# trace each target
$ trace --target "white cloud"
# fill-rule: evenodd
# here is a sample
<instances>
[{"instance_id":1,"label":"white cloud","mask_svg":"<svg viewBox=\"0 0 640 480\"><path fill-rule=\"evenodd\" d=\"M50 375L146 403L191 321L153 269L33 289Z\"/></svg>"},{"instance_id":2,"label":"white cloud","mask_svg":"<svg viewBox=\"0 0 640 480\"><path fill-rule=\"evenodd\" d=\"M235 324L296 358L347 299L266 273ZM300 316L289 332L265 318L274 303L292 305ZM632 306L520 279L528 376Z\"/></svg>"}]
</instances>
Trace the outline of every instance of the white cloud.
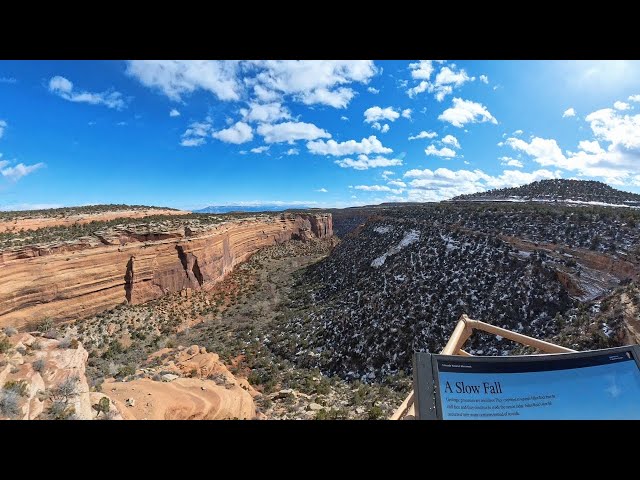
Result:
<instances>
[{"instance_id":1,"label":"white cloud","mask_svg":"<svg viewBox=\"0 0 640 480\"><path fill-rule=\"evenodd\" d=\"M454 171L444 168L434 170L426 169L422 170L416 169L405 172L404 177L413 179L409 183L408 199L412 201L437 201L450 198L462 194L488 190L494 188L522 185L537 180L549 178L559 178L559 172L553 172L546 170L539 170L532 172L524 172L517 170L504 170L500 176L491 176L480 170L462 170Z\"/></svg>"},{"instance_id":2,"label":"white cloud","mask_svg":"<svg viewBox=\"0 0 640 480\"><path fill-rule=\"evenodd\" d=\"M89 121L88 124L88 126L92 126L96 125L96 122L94 121Z\"/></svg>"},{"instance_id":3,"label":"white cloud","mask_svg":"<svg viewBox=\"0 0 640 480\"><path fill-rule=\"evenodd\" d=\"M50 92L66 100L79 103L86 103L94 105L104 105L110 108L120 110L127 107L121 93L113 90L97 93L93 93L85 91L74 91L73 83L65 77L59 76L54 76L49 81L48 87Z\"/></svg>"},{"instance_id":4,"label":"white cloud","mask_svg":"<svg viewBox=\"0 0 640 480\"><path fill-rule=\"evenodd\" d=\"M188 129L181 135L181 146L192 147L200 146L206 143L206 137L208 137L212 129L211 123L206 122L195 122L190 124Z\"/></svg>"},{"instance_id":5,"label":"white cloud","mask_svg":"<svg viewBox=\"0 0 640 480\"><path fill-rule=\"evenodd\" d=\"M524 133L523 130L517 129L519 130L514 131L513 134L514 136L518 136L523 134Z\"/></svg>"},{"instance_id":6,"label":"white cloud","mask_svg":"<svg viewBox=\"0 0 640 480\"><path fill-rule=\"evenodd\" d=\"M0 211L18 211L35 210L39 210L60 208L64 206L61 204L39 204L23 203L18 204L14 204L4 205L0 206Z\"/></svg>"},{"instance_id":7,"label":"white cloud","mask_svg":"<svg viewBox=\"0 0 640 480\"><path fill-rule=\"evenodd\" d=\"M635 94L637 95L632 95L628 97L628 100L631 101L636 102L640 102L640 94Z\"/></svg>"},{"instance_id":8,"label":"white cloud","mask_svg":"<svg viewBox=\"0 0 640 480\"><path fill-rule=\"evenodd\" d=\"M504 156L499 158L500 162L501 160L501 165L506 166L510 166L519 168L523 168L525 166L524 165L520 160L512 158L507 156Z\"/></svg>"},{"instance_id":9,"label":"white cloud","mask_svg":"<svg viewBox=\"0 0 640 480\"><path fill-rule=\"evenodd\" d=\"M17 79L13 77L0 77L0 83L9 84L13 84L17 83Z\"/></svg>"},{"instance_id":10,"label":"white cloud","mask_svg":"<svg viewBox=\"0 0 640 480\"><path fill-rule=\"evenodd\" d=\"M249 103L249 108L244 108L240 110L240 114L242 115L245 122L250 122L273 123L279 120L292 118L289 112L282 104L277 102L261 104L254 102Z\"/></svg>"},{"instance_id":11,"label":"white cloud","mask_svg":"<svg viewBox=\"0 0 640 480\"><path fill-rule=\"evenodd\" d=\"M597 154L601 154L605 152L601 147L597 140L591 141L584 140L579 142L578 147L579 149L584 151L588 153Z\"/></svg>"},{"instance_id":12,"label":"white cloud","mask_svg":"<svg viewBox=\"0 0 640 480\"><path fill-rule=\"evenodd\" d=\"M259 146L261 147L256 147L251 149L250 152L258 154L263 153L269 150L270 146Z\"/></svg>"},{"instance_id":13,"label":"white cloud","mask_svg":"<svg viewBox=\"0 0 640 480\"><path fill-rule=\"evenodd\" d=\"M392 171L386 170L382 172L381 176L386 180L387 180L389 176L393 176L395 173Z\"/></svg>"},{"instance_id":14,"label":"white cloud","mask_svg":"<svg viewBox=\"0 0 640 480\"><path fill-rule=\"evenodd\" d=\"M614 108L621 111L629 110L632 107L627 103L619 101L616 101L614 104Z\"/></svg>"},{"instance_id":15,"label":"white cloud","mask_svg":"<svg viewBox=\"0 0 640 480\"><path fill-rule=\"evenodd\" d=\"M425 150L425 154L437 156L441 157L452 158L456 156L456 152L448 147L443 147L442 149L438 149L433 145L429 145Z\"/></svg>"},{"instance_id":16,"label":"white cloud","mask_svg":"<svg viewBox=\"0 0 640 480\"><path fill-rule=\"evenodd\" d=\"M0 138L2 138L4 134L4 130L6 129L8 125L6 121L2 120L0 120Z\"/></svg>"},{"instance_id":17,"label":"white cloud","mask_svg":"<svg viewBox=\"0 0 640 480\"><path fill-rule=\"evenodd\" d=\"M0 163L0 174L5 178L11 181L15 182L27 175L45 166L45 164L41 162L33 165L27 165L20 163L14 166L7 166L8 162L4 161Z\"/></svg>"},{"instance_id":18,"label":"white cloud","mask_svg":"<svg viewBox=\"0 0 640 480\"><path fill-rule=\"evenodd\" d=\"M404 118L411 119L412 111L412 109L408 108L403 110L402 109L401 116Z\"/></svg>"},{"instance_id":19,"label":"white cloud","mask_svg":"<svg viewBox=\"0 0 640 480\"><path fill-rule=\"evenodd\" d=\"M311 123L297 122L286 122L277 124L262 124L258 126L257 131L264 139L266 143L278 143L285 142L292 143L298 140L314 140L318 138L331 138L331 134Z\"/></svg>"},{"instance_id":20,"label":"white cloud","mask_svg":"<svg viewBox=\"0 0 640 480\"><path fill-rule=\"evenodd\" d=\"M299 150L295 148L289 148L285 153L285 155L289 155L289 156L293 155L297 155L299 154Z\"/></svg>"},{"instance_id":21,"label":"white cloud","mask_svg":"<svg viewBox=\"0 0 640 480\"><path fill-rule=\"evenodd\" d=\"M353 140L338 143L334 140L323 141L323 140L314 141L307 143L308 150L313 154L340 156L356 154L363 154L368 155L373 153L380 154L385 154L390 153L394 150L383 146L376 136L373 135L367 138L363 138L360 142Z\"/></svg>"},{"instance_id":22,"label":"white cloud","mask_svg":"<svg viewBox=\"0 0 640 480\"><path fill-rule=\"evenodd\" d=\"M401 194L405 189L393 189L387 186L381 185L358 185L353 187L354 189L363 191L374 192L388 192L396 194Z\"/></svg>"},{"instance_id":23,"label":"white cloud","mask_svg":"<svg viewBox=\"0 0 640 480\"><path fill-rule=\"evenodd\" d=\"M400 166L403 164L401 159L389 159L379 156L375 158L369 158L365 155L359 155L357 160L346 158L341 160L337 160L334 162L343 168L352 168L358 170L366 170L370 168L390 167L395 166Z\"/></svg>"},{"instance_id":24,"label":"white cloud","mask_svg":"<svg viewBox=\"0 0 640 480\"><path fill-rule=\"evenodd\" d=\"M388 132L390 128L388 124L381 125L379 122L374 122L371 126L373 129L381 131L381 133L386 133Z\"/></svg>"},{"instance_id":25,"label":"white cloud","mask_svg":"<svg viewBox=\"0 0 640 480\"><path fill-rule=\"evenodd\" d=\"M314 191L317 191L315 192L324 193L328 193L328 190L325 188L321 188Z\"/></svg>"},{"instance_id":26,"label":"white cloud","mask_svg":"<svg viewBox=\"0 0 640 480\"><path fill-rule=\"evenodd\" d=\"M195 138L191 137L193 138L183 138L180 143L181 146L190 147L200 146L206 143L206 142L205 138L199 137L201 138Z\"/></svg>"},{"instance_id":27,"label":"white cloud","mask_svg":"<svg viewBox=\"0 0 640 480\"><path fill-rule=\"evenodd\" d=\"M457 149L461 149L458 139L452 135L447 135L441 140L443 144L445 144L450 145Z\"/></svg>"},{"instance_id":28,"label":"white cloud","mask_svg":"<svg viewBox=\"0 0 640 480\"><path fill-rule=\"evenodd\" d=\"M378 71L373 62L366 60L268 60L247 62L253 67L259 70L254 80L266 90L270 91L293 95L296 100L306 104L323 104L338 108L345 108L356 93L352 89L340 85L347 85L355 82L366 84Z\"/></svg>"},{"instance_id":29,"label":"white cloud","mask_svg":"<svg viewBox=\"0 0 640 480\"><path fill-rule=\"evenodd\" d=\"M391 107L382 108L378 106L368 108L364 113L365 121L367 123L378 122L382 120L387 120L392 122L399 118L400 114Z\"/></svg>"},{"instance_id":30,"label":"white cloud","mask_svg":"<svg viewBox=\"0 0 640 480\"><path fill-rule=\"evenodd\" d=\"M179 111L176 109L174 108L170 110L169 115L171 117L177 117L181 115Z\"/></svg>"},{"instance_id":31,"label":"white cloud","mask_svg":"<svg viewBox=\"0 0 640 480\"><path fill-rule=\"evenodd\" d=\"M445 110L437 119L448 122L459 128L463 127L466 123L478 123L489 122L497 125L497 121L486 108L482 104L459 98L453 98L453 106Z\"/></svg>"},{"instance_id":32,"label":"white cloud","mask_svg":"<svg viewBox=\"0 0 640 480\"><path fill-rule=\"evenodd\" d=\"M413 140L427 138L431 139L432 138L436 137L438 135L436 132L432 132L422 131L420 133L414 136L412 136L408 137L408 140Z\"/></svg>"},{"instance_id":33,"label":"white cloud","mask_svg":"<svg viewBox=\"0 0 640 480\"><path fill-rule=\"evenodd\" d=\"M397 187L404 188L407 186L406 183L400 180L392 180L388 182L388 185L391 185Z\"/></svg>"},{"instance_id":34,"label":"white cloud","mask_svg":"<svg viewBox=\"0 0 640 480\"><path fill-rule=\"evenodd\" d=\"M425 92L433 93L437 101L441 101L455 89L460 87L465 83L469 81L474 81L476 77L470 77L464 69L457 69L455 64L446 65L442 67L431 83L429 80L433 71L433 64L428 61L424 61L429 63L410 64L410 69L412 69L412 77L417 80L421 80L419 84L407 90L409 96L414 98L417 94Z\"/></svg>"},{"instance_id":35,"label":"white cloud","mask_svg":"<svg viewBox=\"0 0 640 480\"><path fill-rule=\"evenodd\" d=\"M564 154L555 139L532 138L530 142L526 142L520 139L509 138L505 143L515 150L521 151L528 154L539 164L545 166L553 166L577 172L579 176L601 177L608 183L621 185L627 183L635 184L640 158L640 115L630 115L611 108L606 108L591 113L584 118L589 124L595 140L584 140L579 142L577 152L568 152Z\"/></svg>"},{"instance_id":36,"label":"white cloud","mask_svg":"<svg viewBox=\"0 0 640 480\"><path fill-rule=\"evenodd\" d=\"M340 119L344 121L348 121L349 119L349 118L343 115L343 116L340 117Z\"/></svg>"},{"instance_id":37,"label":"white cloud","mask_svg":"<svg viewBox=\"0 0 640 480\"><path fill-rule=\"evenodd\" d=\"M479 78L479 80L483 83L487 84L489 83L489 79L487 75L480 75Z\"/></svg>"},{"instance_id":38,"label":"white cloud","mask_svg":"<svg viewBox=\"0 0 640 480\"><path fill-rule=\"evenodd\" d=\"M199 60L134 60L128 62L126 73L135 78L146 87L158 89L173 101L181 101L183 95L192 93L197 90L205 90L214 94L221 100L227 101L240 99L242 87L237 77L239 64L235 61Z\"/></svg>"},{"instance_id":39,"label":"white cloud","mask_svg":"<svg viewBox=\"0 0 640 480\"><path fill-rule=\"evenodd\" d=\"M212 137L213 137L226 143L241 144L253 140L253 129L247 123L241 122L237 122L236 124L226 129L220 130L212 133Z\"/></svg>"},{"instance_id":40,"label":"white cloud","mask_svg":"<svg viewBox=\"0 0 640 480\"><path fill-rule=\"evenodd\" d=\"M418 62L409 64L409 68L411 71L411 75L413 79L420 80L429 80L434 70L433 63L431 60L421 60Z\"/></svg>"},{"instance_id":41,"label":"white cloud","mask_svg":"<svg viewBox=\"0 0 640 480\"><path fill-rule=\"evenodd\" d=\"M373 87L368 87L367 90L370 93L374 94L378 94L380 91L380 90Z\"/></svg>"},{"instance_id":42,"label":"white cloud","mask_svg":"<svg viewBox=\"0 0 640 480\"><path fill-rule=\"evenodd\" d=\"M124 121L121 121L116 123L117 126L124 126L128 125L128 122Z\"/></svg>"},{"instance_id":43,"label":"white cloud","mask_svg":"<svg viewBox=\"0 0 640 480\"><path fill-rule=\"evenodd\" d=\"M563 118L570 117L574 117L576 114L575 108L571 107L564 111L562 116Z\"/></svg>"}]
</instances>

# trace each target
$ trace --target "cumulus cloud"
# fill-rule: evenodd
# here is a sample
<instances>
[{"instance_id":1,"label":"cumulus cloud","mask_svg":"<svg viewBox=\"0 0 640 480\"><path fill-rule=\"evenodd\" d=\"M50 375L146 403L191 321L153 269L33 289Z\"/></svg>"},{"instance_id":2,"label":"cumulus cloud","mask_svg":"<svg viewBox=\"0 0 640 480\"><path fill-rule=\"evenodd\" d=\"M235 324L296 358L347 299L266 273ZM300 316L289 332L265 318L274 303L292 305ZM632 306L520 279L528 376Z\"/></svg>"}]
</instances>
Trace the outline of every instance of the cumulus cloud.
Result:
<instances>
[{"instance_id":1,"label":"cumulus cloud","mask_svg":"<svg viewBox=\"0 0 640 480\"><path fill-rule=\"evenodd\" d=\"M621 111L628 110L632 107L627 103L619 101L616 101L614 104L614 108Z\"/></svg>"},{"instance_id":2,"label":"cumulus cloud","mask_svg":"<svg viewBox=\"0 0 640 480\"><path fill-rule=\"evenodd\" d=\"M576 114L575 108L571 107L564 111L562 116L563 118L570 117L574 117Z\"/></svg>"},{"instance_id":3,"label":"cumulus cloud","mask_svg":"<svg viewBox=\"0 0 640 480\"><path fill-rule=\"evenodd\" d=\"M340 119L344 121L348 121L349 119L348 117L343 115L343 116L340 117Z\"/></svg>"},{"instance_id":4,"label":"cumulus cloud","mask_svg":"<svg viewBox=\"0 0 640 480\"><path fill-rule=\"evenodd\" d=\"M356 160L348 158L334 161L336 164L343 168L352 168L356 170L366 170L370 168L390 167L395 166L400 166L403 164L401 159L389 159L379 156L375 158L370 158L366 155L359 155Z\"/></svg>"},{"instance_id":5,"label":"cumulus cloud","mask_svg":"<svg viewBox=\"0 0 640 480\"><path fill-rule=\"evenodd\" d=\"M628 97L628 100L634 102L640 102L640 94L635 94L637 95L632 95Z\"/></svg>"},{"instance_id":6,"label":"cumulus cloud","mask_svg":"<svg viewBox=\"0 0 640 480\"><path fill-rule=\"evenodd\" d=\"M299 122L286 122L277 124L261 124L257 129L258 134L264 137L265 143L280 143L284 142L293 143L298 140L314 140L320 138L331 138L331 134L311 123Z\"/></svg>"},{"instance_id":7,"label":"cumulus cloud","mask_svg":"<svg viewBox=\"0 0 640 480\"><path fill-rule=\"evenodd\" d=\"M412 109L408 108L403 110L402 109L401 116L404 118L411 119L412 111Z\"/></svg>"},{"instance_id":8,"label":"cumulus cloud","mask_svg":"<svg viewBox=\"0 0 640 480\"><path fill-rule=\"evenodd\" d=\"M448 122L459 128L463 127L466 123L478 123L489 122L497 125L497 120L493 117L486 107L479 103L459 98L453 98L453 106L445 110L438 118L439 120Z\"/></svg>"},{"instance_id":9,"label":"cumulus cloud","mask_svg":"<svg viewBox=\"0 0 640 480\"><path fill-rule=\"evenodd\" d=\"M218 99L226 101L239 100L242 88L238 78L239 63L234 61L200 60L134 60L128 62L126 73L135 78L146 87L159 90L171 100L180 101L185 94L190 94L197 90L203 90L213 93Z\"/></svg>"},{"instance_id":10,"label":"cumulus cloud","mask_svg":"<svg viewBox=\"0 0 640 480\"><path fill-rule=\"evenodd\" d=\"M441 140L443 144L451 145L452 146L457 149L461 149L458 139L452 135L448 134L450 135L447 135Z\"/></svg>"},{"instance_id":11,"label":"cumulus cloud","mask_svg":"<svg viewBox=\"0 0 640 480\"><path fill-rule=\"evenodd\" d=\"M381 176L386 180L387 180L389 176L393 176L394 174L394 172L392 171L386 170L382 172Z\"/></svg>"},{"instance_id":12,"label":"cumulus cloud","mask_svg":"<svg viewBox=\"0 0 640 480\"><path fill-rule=\"evenodd\" d=\"M392 180L388 182L388 186L389 185L397 187L404 188L407 186L406 183L400 180Z\"/></svg>"},{"instance_id":13,"label":"cumulus cloud","mask_svg":"<svg viewBox=\"0 0 640 480\"><path fill-rule=\"evenodd\" d=\"M13 84L17 83L17 79L13 77L0 77L0 83L9 84Z\"/></svg>"},{"instance_id":14,"label":"cumulus cloud","mask_svg":"<svg viewBox=\"0 0 640 480\"><path fill-rule=\"evenodd\" d=\"M4 120L0 120L0 138L2 138L4 134L4 130L6 129L8 125L6 121Z\"/></svg>"},{"instance_id":15,"label":"cumulus cloud","mask_svg":"<svg viewBox=\"0 0 640 480\"><path fill-rule=\"evenodd\" d=\"M503 156L498 159L501 161L501 165L506 166L510 166L519 168L523 168L524 166L522 162L520 160L516 159L507 156Z\"/></svg>"},{"instance_id":16,"label":"cumulus cloud","mask_svg":"<svg viewBox=\"0 0 640 480\"><path fill-rule=\"evenodd\" d=\"M388 132L390 128L388 124L381 125L379 122L375 122L370 126L375 129L381 131L381 133L386 133Z\"/></svg>"},{"instance_id":17,"label":"cumulus cloud","mask_svg":"<svg viewBox=\"0 0 640 480\"><path fill-rule=\"evenodd\" d=\"M9 166L9 162L5 161L0 161L0 174L5 178L13 182L15 182L27 175L45 166L42 162L31 165L26 165L22 163L13 166Z\"/></svg>"},{"instance_id":18,"label":"cumulus cloud","mask_svg":"<svg viewBox=\"0 0 640 480\"><path fill-rule=\"evenodd\" d=\"M49 81L48 87L50 92L68 101L79 103L86 103L94 105L103 105L113 109L120 110L126 107L126 103L121 93L113 90L96 93L85 91L79 91L75 89L73 83L65 77L59 76L54 76Z\"/></svg>"},{"instance_id":19,"label":"cumulus cloud","mask_svg":"<svg viewBox=\"0 0 640 480\"><path fill-rule=\"evenodd\" d=\"M170 110L169 115L171 117L177 117L181 115L179 111L176 109L174 108Z\"/></svg>"},{"instance_id":20,"label":"cumulus cloud","mask_svg":"<svg viewBox=\"0 0 640 480\"><path fill-rule=\"evenodd\" d=\"M368 87L367 90L370 93L374 94L378 94L380 91L380 90L373 87Z\"/></svg>"},{"instance_id":21,"label":"cumulus cloud","mask_svg":"<svg viewBox=\"0 0 640 480\"><path fill-rule=\"evenodd\" d=\"M212 133L213 137L226 143L241 144L253 140L253 130L250 125L241 121L226 129L216 131Z\"/></svg>"},{"instance_id":22,"label":"cumulus cloud","mask_svg":"<svg viewBox=\"0 0 640 480\"><path fill-rule=\"evenodd\" d=\"M409 96L414 98L417 94L425 92L433 93L437 101L443 101L446 96L452 93L455 88L459 88L465 83L469 81L474 81L476 77L470 77L464 69L459 69L453 64L443 66L437 74L432 82L429 80L433 71L433 63L428 61L424 61L417 64L409 64L412 71L412 78L416 80L421 80L417 85L407 90Z\"/></svg>"},{"instance_id":23,"label":"cumulus cloud","mask_svg":"<svg viewBox=\"0 0 640 480\"><path fill-rule=\"evenodd\" d=\"M514 131L512 135L517 136L522 135L524 133L523 130L517 129L519 130ZM506 137L506 134L505 135Z\"/></svg>"},{"instance_id":24,"label":"cumulus cloud","mask_svg":"<svg viewBox=\"0 0 640 480\"><path fill-rule=\"evenodd\" d=\"M259 146L261 147L256 147L251 149L250 152L258 154L263 153L269 150L270 146Z\"/></svg>"},{"instance_id":25,"label":"cumulus cloud","mask_svg":"<svg viewBox=\"0 0 640 480\"><path fill-rule=\"evenodd\" d=\"M489 79L487 75L480 75L479 78L479 80L483 83L487 84L489 83Z\"/></svg>"},{"instance_id":26,"label":"cumulus cloud","mask_svg":"<svg viewBox=\"0 0 640 480\"><path fill-rule=\"evenodd\" d=\"M405 190L401 188L399 189L393 189L387 186L383 185L355 185L354 189L363 191L374 192L389 192L395 194L400 194Z\"/></svg>"},{"instance_id":27,"label":"cumulus cloud","mask_svg":"<svg viewBox=\"0 0 640 480\"><path fill-rule=\"evenodd\" d=\"M190 124L187 130L181 135L181 146L192 147L200 146L206 143L206 139L212 131L212 125L208 122L195 122Z\"/></svg>"},{"instance_id":28,"label":"cumulus cloud","mask_svg":"<svg viewBox=\"0 0 640 480\"><path fill-rule=\"evenodd\" d=\"M299 150L295 148L289 148L285 153L285 155L291 156L292 155L297 155L299 154Z\"/></svg>"},{"instance_id":29,"label":"cumulus cloud","mask_svg":"<svg viewBox=\"0 0 640 480\"><path fill-rule=\"evenodd\" d=\"M408 137L408 140L413 140L426 138L430 139L436 137L438 134L435 132L421 131L420 133L414 136L412 136Z\"/></svg>"},{"instance_id":30,"label":"cumulus cloud","mask_svg":"<svg viewBox=\"0 0 640 480\"><path fill-rule=\"evenodd\" d=\"M307 143L307 147L310 153L314 154L340 156L359 154L369 155L370 154L387 154L393 151L391 148L384 147L374 134L367 138L363 138L359 143L355 140L350 140L338 143L334 140L325 141L321 140L314 141Z\"/></svg>"},{"instance_id":31,"label":"cumulus cloud","mask_svg":"<svg viewBox=\"0 0 640 480\"><path fill-rule=\"evenodd\" d=\"M439 149L432 144L428 146L425 150L425 155L430 155L448 158L452 158L456 156L456 152L448 147L444 147Z\"/></svg>"},{"instance_id":32,"label":"cumulus cloud","mask_svg":"<svg viewBox=\"0 0 640 480\"><path fill-rule=\"evenodd\" d=\"M273 123L279 120L292 118L289 112L280 102L264 103L250 102L248 108L240 109L240 114L242 115L245 122L250 122Z\"/></svg>"},{"instance_id":33,"label":"cumulus cloud","mask_svg":"<svg viewBox=\"0 0 640 480\"><path fill-rule=\"evenodd\" d=\"M560 173L547 170L537 170L533 172L524 172L517 170L504 170L502 174L497 176L491 176L480 170L459 170L455 171L444 168L434 170L426 169L422 170L416 169L405 172L404 177L410 179L409 183L408 198L413 201L437 201L454 197L458 195L483 191L490 189L522 185L536 180L552 178L559 178Z\"/></svg>"},{"instance_id":34,"label":"cumulus cloud","mask_svg":"<svg viewBox=\"0 0 640 480\"><path fill-rule=\"evenodd\" d=\"M580 176L603 177L607 183L615 184L634 183L637 175L637 167L640 162L640 115L628 115L617 109L606 108L593 112L584 119L589 123L594 139L579 141L577 152L563 152L555 139L547 139L535 137L528 142L521 139L512 138L506 139L505 144L517 151L523 152L529 155L539 164L545 166L553 166L577 172Z\"/></svg>"},{"instance_id":35,"label":"cumulus cloud","mask_svg":"<svg viewBox=\"0 0 640 480\"><path fill-rule=\"evenodd\" d=\"M371 60L268 60L248 62L254 68L258 70L255 80L265 90L293 96L296 100L306 104L322 104L338 108L345 108L356 93L346 85L353 83L359 83L366 84L379 71Z\"/></svg>"},{"instance_id":36,"label":"cumulus cloud","mask_svg":"<svg viewBox=\"0 0 640 480\"><path fill-rule=\"evenodd\" d=\"M374 106L369 108L364 112L365 122L368 123L378 122L382 120L387 120L392 122L399 118L400 114L391 107L382 108L378 106Z\"/></svg>"},{"instance_id":37,"label":"cumulus cloud","mask_svg":"<svg viewBox=\"0 0 640 480\"><path fill-rule=\"evenodd\" d=\"M323 187L324 188L322 188L315 190L316 192L323 193L328 193L328 190L327 189Z\"/></svg>"}]
</instances>

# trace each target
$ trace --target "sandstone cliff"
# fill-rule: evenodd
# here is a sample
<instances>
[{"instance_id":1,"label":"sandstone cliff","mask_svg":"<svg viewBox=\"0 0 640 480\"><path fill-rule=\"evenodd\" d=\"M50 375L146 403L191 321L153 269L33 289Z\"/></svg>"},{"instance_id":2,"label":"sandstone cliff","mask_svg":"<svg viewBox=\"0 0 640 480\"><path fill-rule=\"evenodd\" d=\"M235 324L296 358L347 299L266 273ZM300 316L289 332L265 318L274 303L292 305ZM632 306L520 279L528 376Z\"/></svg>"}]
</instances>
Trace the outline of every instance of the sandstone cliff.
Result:
<instances>
[{"instance_id":1,"label":"sandstone cliff","mask_svg":"<svg viewBox=\"0 0 640 480\"><path fill-rule=\"evenodd\" d=\"M186 227L170 232L137 232L133 230L102 232L94 238L56 245L25 247L0 251L0 268L2 275L0 286L0 326L10 325L19 327L48 317L58 321L75 320L92 315L126 302L137 304L157 298L166 293L192 289L206 289L221 279L237 264L245 260L260 248L296 238L328 237L333 235L331 214L282 214L225 222L195 232Z\"/></svg>"}]
</instances>

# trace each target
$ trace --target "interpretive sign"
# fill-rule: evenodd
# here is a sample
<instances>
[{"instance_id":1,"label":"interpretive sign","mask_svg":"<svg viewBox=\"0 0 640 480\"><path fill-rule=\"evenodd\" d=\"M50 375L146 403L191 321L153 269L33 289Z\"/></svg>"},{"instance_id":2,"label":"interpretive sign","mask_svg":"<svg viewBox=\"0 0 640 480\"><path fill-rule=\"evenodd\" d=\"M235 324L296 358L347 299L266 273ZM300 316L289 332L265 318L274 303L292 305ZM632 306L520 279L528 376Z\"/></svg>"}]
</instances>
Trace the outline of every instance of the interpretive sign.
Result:
<instances>
[{"instance_id":1,"label":"interpretive sign","mask_svg":"<svg viewBox=\"0 0 640 480\"><path fill-rule=\"evenodd\" d=\"M421 419L443 419L447 420L488 419L640 419L640 346L631 346L576 353L544 355L500 357L465 357L417 353L414 360L414 389L416 397L416 418Z\"/></svg>"}]
</instances>

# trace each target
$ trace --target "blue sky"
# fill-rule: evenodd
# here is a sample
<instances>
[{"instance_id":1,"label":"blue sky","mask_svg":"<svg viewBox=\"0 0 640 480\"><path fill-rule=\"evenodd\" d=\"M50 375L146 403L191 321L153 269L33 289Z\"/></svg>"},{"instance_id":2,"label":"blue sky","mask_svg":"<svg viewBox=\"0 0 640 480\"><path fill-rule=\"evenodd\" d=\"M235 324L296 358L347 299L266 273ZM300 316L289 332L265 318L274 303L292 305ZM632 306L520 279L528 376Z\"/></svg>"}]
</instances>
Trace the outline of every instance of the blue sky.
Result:
<instances>
[{"instance_id":1,"label":"blue sky","mask_svg":"<svg viewBox=\"0 0 640 480\"><path fill-rule=\"evenodd\" d=\"M189 209L225 204L296 203L322 207L369 204L387 201L438 201L458 194L527 183L544 178L579 178L600 180L622 189L640 193L640 62L624 61L391 61L0 61L0 210L105 203L153 204Z\"/></svg>"}]
</instances>

